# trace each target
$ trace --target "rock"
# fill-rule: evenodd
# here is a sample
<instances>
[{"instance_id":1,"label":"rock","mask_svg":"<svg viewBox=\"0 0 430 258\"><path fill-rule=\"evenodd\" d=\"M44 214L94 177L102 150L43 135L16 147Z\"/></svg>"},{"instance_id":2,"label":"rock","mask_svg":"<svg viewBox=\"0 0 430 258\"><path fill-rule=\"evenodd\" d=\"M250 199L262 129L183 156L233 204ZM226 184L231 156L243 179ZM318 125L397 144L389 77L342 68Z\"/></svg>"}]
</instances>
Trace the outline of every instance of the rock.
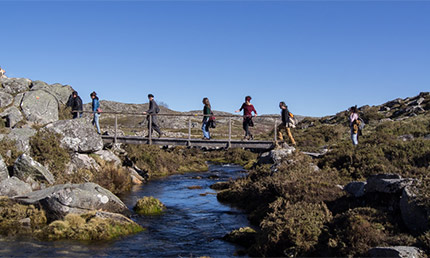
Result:
<instances>
[{"instance_id":1,"label":"rock","mask_svg":"<svg viewBox=\"0 0 430 258\"><path fill-rule=\"evenodd\" d=\"M30 89L31 81L31 80L23 78L8 78L4 79L0 79L0 83L3 87L5 89L2 89L3 91L14 95L21 92L27 91Z\"/></svg>"},{"instance_id":2,"label":"rock","mask_svg":"<svg viewBox=\"0 0 430 258\"><path fill-rule=\"evenodd\" d=\"M100 165L91 157L86 154L74 153L71 157L71 163L73 167L73 169L71 170L75 171L79 169L83 169L100 171Z\"/></svg>"},{"instance_id":3,"label":"rock","mask_svg":"<svg viewBox=\"0 0 430 258\"><path fill-rule=\"evenodd\" d=\"M14 197L15 200L27 204L40 204L46 212L47 216L50 220L55 220L64 218L68 214L72 213L79 214L86 213L90 211L104 211L128 215L129 211L126 205L116 196L106 189L94 183L85 183L83 184L67 184L57 185L41 190L30 193L25 195Z\"/></svg>"},{"instance_id":4,"label":"rock","mask_svg":"<svg viewBox=\"0 0 430 258\"><path fill-rule=\"evenodd\" d=\"M9 106L11 103L12 105L13 100L13 96L12 95L5 92L0 91L0 108L3 108Z\"/></svg>"},{"instance_id":5,"label":"rock","mask_svg":"<svg viewBox=\"0 0 430 258\"><path fill-rule=\"evenodd\" d=\"M257 234L255 230L249 227L245 227L232 231L224 236L223 239L229 242L241 245L245 247L249 247L255 243L256 237Z\"/></svg>"},{"instance_id":6,"label":"rock","mask_svg":"<svg viewBox=\"0 0 430 258\"><path fill-rule=\"evenodd\" d=\"M367 179L367 183L365 187L365 192L368 193L376 192L383 193L400 193L403 189L405 187L412 184L415 181L412 179L403 179L400 175L392 174L380 174L371 176Z\"/></svg>"},{"instance_id":7,"label":"rock","mask_svg":"<svg viewBox=\"0 0 430 258\"><path fill-rule=\"evenodd\" d=\"M352 182L348 184L342 189L344 190L350 194L355 197L362 197L365 193L364 189L365 191L366 182Z\"/></svg>"},{"instance_id":8,"label":"rock","mask_svg":"<svg viewBox=\"0 0 430 258\"><path fill-rule=\"evenodd\" d=\"M429 223L428 218L430 214L423 206L419 205L416 201L416 196L415 192L418 190L413 186L408 186L403 189L402 196L400 200L400 209L402 218L404 223L408 229L417 234L425 232L429 229Z\"/></svg>"},{"instance_id":9,"label":"rock","mask_svg":"<svg viewBox=\"0 0 430 258\"><path fill-rule=\"evenodd\" d=\"M106 161L109 162L113 162L115 166L120 166L122 162L121 161L119 157L118 157L112 152L108 150L100 150L94 153L94 154L98 155L101 159Z\"/></svg>"},{"instance_id":10,"label":"rock","mask_svg":"<svg viewBox=\"0 0 430 258\"><path fill-rule=\"evenodd\" d=\"M425 136L424 139L430 139L430 134L429 134Z\"/></svg>"},{"instance_id":11,"label":"rock","mask_svg":"<svg viewBox=\"0 0 430 258\"><path fill-rule=\"evenodd\" d=\"M399 139L403 141L410 141L414 139L414 136L410 134L406 134L408 135L404 135L398 136L398 140Z\"/></svg>"},{"instance_id":12,"label":"rock","mask_svg":"<svg viewBox=\"0 0 430 258\"><path fill-rule=\"evenodd\" d=\"M395 246L393 247L376 247L369 250L368 253L369 257L383 257L402 258L418 258L423 257L424 253L418 248L417 247L405 246Z\"/></svg>"},{"instance_id":13,"label":"rock","mask_svg":"<svg viewBox=\"0 0 430 258\"><path fill-rule=\"evenodd\" d=\"M35 123L44 125L58 120L58 103L54 96L42 90L28 91L24 96L21 104L21 108L27 120Z\"/></svg>"},{"instance_id":14,"label":"rock","mask_svg":"<svg viewBox=\"0 0 430 258\"><path fill-rule=\"evenodd\" d=\"M23 153L14 163L13 171L13 175L25 182L29 183L36 182L53 184L55 181L54 176L43 166L28 155Z\"/></svg>"},{"instance_id":15,"label":"rock","mask_svg":"<svg viewBox=\"0 0 430 258\"><path fill-rule=\"evenodd\" d=\"M23 119L23 117L21 113L17 107L13 106L12 106L3 111L0 115L1 118L6 119L6 127L8 127L12 128L19 122Z\"/></svg>"},{"instance_id":16,"label":"rock","mask_svg":"<svg viewBox=\"0 0 430 258\"><path fill-rule=\"evenodd\" d=\"M9 174L8 169L1 155L0 156L0 181L4 180L8 178L9 178Z\"/></svg>"},{"instance_id":17,"label":"rock","mask_svg":"<svg viewBox=\"0 0 430 258\"><path fill-rule=\"evenodd\" d=\"M25 153L29 153L31 147L30 146L29 141L31 137L35 135L37 131L35 129L29 128L13 128L10 133L5 136L8 139L16 142L16 146L18 150L23 152Z\"/></svg>"},{"instance_id":18,"label":"rock","mask_svg":"<svg viewBox=\"0 0 430 258\"><path fill-rule=\"evenodd\" d=\"M283 148L280 148L269 151L271 152L266 152L261 154L258 159L258 164L276 164L280 163L282 159L291 155L295 150L295 148L287 145Z\"/></svg>"},{"instance_id":19,"label":"rock","mask_svg":"<svg viewBox=\"0 0 430 258\"><path fill-rule=\"evenodd\" d=\"M65 105L73 91L74 91L72 87L68 85L63 85L58 83L50 85L44 82L40 81L34 81L33 84L32 90L42 90L47 92L55 97L59 104Z\"/></svg>"},{"instance_id":20,"label":"rock","mask_svg":"<svg viewBox=\"0 0 430 258\"><path fill-rule=\"evenodd\" d=\"M213 184L209 187L212 189L217 190L224 190L229 188L230 187L230 183L228 182L217 182Z\"/></svg>"},{"instance_id":21,"label":"rock","mask_svg":"<svg viewBox=\"0 0 430 258\"><path fill-rule=\"evenodd\" d=\"M16 95L14 99L14 103L13 105L18 108L22 107L21 106L22 100L24 96L24 93L20 93Z\"/></svg>"},{"instance_id":22,"label":"rock","mask_svg":"<svg viewBox=\"0 0 430 258\"><path fill-rule=\"evenodd\" d=\"M32 192L32 187L28 184L20 180L16 177L12 177L1 181L0 184L0 195L5 196L11 197L20 195L24 195L28 193Z\"/></svg>"},{"instance_id":23,"label":"rock","mask_svg":"<svg viewBox=\"0 0 430 258\"><path fill-rule=\"evenodd\" d=\"M166 208L166 206L159 200L151 196L150 197L146 196L137 201L136 205L135 205L134 209L138 214L145 215L158 215L162 213Z\"/></svg>"},{"instance_id":24,"label":"rock","mask_svg":"<svg viewBox=\"0 0 430 258\"><path fill-rule=\"evenodd\" d=\"M127 169L130 173L130 176L134 185L138 185L143 184L144 181L146 181L146 178L140 175L135 169L131 167L127 167Z\"/></svg>"},{"instance_id":25,"label":"rock","mask_svg":"<svg viewBox=\"0 0 430 258\"><path fill-rule=\"evenodd\" d=\"M84 119L73 119L71 120L61 120L47 125L44 129L63 135L63 139L61 141L61 146L75 152L86 153L91 153L96 152L103 149L103 141L100 135L97 134L97 132L90 122Z\"/></svg>"}]
</instances>

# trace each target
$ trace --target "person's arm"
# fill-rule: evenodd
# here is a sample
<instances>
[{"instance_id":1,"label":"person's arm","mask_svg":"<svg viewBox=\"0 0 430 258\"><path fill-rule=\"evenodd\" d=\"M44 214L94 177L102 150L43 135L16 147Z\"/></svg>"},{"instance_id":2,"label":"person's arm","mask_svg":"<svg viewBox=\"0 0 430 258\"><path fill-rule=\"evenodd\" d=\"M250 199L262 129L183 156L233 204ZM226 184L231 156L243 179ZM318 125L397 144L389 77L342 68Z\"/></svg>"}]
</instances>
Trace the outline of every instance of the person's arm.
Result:
<instances>
[{"instance_id":1,"label":"person's arm","mask_svg":"<svg viewBox=\"0 0 430 258\"><path fill-rule=\"evenodd\" d=\"M252 104L252 110L254 113L255 118L257 116L257 112Z\"/></svg>"},{"instance_id":2,"label":"person's arm","mask_svg":"<svg viewBox=\"0 0 430 258\"><path fill-rule=\"evenodd\" d=\"M82 100L78 95L76 100L77 102L77 110L82 111L83 109L83 105Z\"/></svg>"},{"instance_id":3,"label":"person's arm","mask_svg":"<svg viewBox=\"0 0 430 258\"><path fill-rule=\"evenodd\" d=\"M143 112L147 114L151 114L155 113L155 106L153 102L153 101L152 99L149 103L149 109L145 112Z\"/></svg>"},{"instance_id":4,"label":"person's arm","mask_svg":"<svg viewBox=\"0 0 430 258\"><path fill-rule=\"evenodd\" d=\"M240 109L236 110L235 113L241 112L243 110L244 106L244 104L243 104Z\"/></svg>"}]
</instances>

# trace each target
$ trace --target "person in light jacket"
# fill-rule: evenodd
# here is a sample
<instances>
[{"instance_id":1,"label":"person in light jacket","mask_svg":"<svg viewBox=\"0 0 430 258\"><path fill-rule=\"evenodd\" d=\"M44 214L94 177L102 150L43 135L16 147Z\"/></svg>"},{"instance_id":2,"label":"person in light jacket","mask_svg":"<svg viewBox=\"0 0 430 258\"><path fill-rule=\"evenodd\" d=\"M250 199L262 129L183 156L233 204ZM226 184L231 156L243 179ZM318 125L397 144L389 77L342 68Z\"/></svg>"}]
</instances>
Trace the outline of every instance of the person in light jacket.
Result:
<instances>
[{"instance_id":1,"label":"person in light jacket","mask_svg":"<svg viewBox=\"0 0 430 258\"><path fill-rule=\"evenodd\" d=\"M90 96L92 100L92 105L93 117L92 124L96 126L98 134L102 134L101 133L99 122L100 113L101 111L100 106L99 99L97 96L96 92L93 91L90 95Z\"/></svg>"}]
</instances>

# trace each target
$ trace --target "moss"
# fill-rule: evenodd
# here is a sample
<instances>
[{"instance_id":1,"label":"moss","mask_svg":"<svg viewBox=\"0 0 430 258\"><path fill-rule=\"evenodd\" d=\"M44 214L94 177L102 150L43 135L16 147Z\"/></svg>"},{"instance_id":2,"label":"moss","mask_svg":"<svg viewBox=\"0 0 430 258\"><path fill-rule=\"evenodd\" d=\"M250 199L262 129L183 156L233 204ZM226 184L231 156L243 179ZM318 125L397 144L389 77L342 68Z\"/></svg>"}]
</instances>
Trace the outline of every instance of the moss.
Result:
<instances>
[{"instance_id":1,"label":"moss","mask_svg":"<svg viewBox=\"0 0 430 258\"><path fill-rule=\"evenodd\" d=\"M56 178L61 178L65 173L66 165L71 159L69 153L65 149L60 146L60 142L62 138L61 134L52 133L47 131L39 130L34 136L30 138L31 156L37 161L47 167L53 174Z\"/></svg>"},{"instance_id":2,"label":"moss","mask_svg":"<svg viewBox=\"0 0 430 258\"><path fill-rule=\"evenodd\" d=\"M153 197L142 197L144 198L138 200L134 208L134 209L138 214L145 215L160 215L166 208L164 204L160 201L157 199Z\"/></svg>"},{"instance_id":3,"label":"moss","mask_svg":"<svg viewBox=\"0 0 430 258\"><path fill-rule=\"evenodd\" d=\"M69 214L62 220L58 220L53 222L45 229L37 232L37 237L44 240L59 240L63 239L74 240L111 240L123 236L136 233L143 231L143 228L131 220L127 222L121 222L111 219L97 217L94 212L79 215L77 214Z\"/></svg>"},{"instance_id":4,"label":"moss","mask_svg":"<svg viewBox=\"0 0 430 258\"><path fill-rule=\"evenodd\" d=\"M229 242L230 242L241 245L245 247L249 247L255 243L256 239L257 232L253 229L249 227L244 227L232 231L223 237L223 239Z\"/></svg>"}]
</instances>

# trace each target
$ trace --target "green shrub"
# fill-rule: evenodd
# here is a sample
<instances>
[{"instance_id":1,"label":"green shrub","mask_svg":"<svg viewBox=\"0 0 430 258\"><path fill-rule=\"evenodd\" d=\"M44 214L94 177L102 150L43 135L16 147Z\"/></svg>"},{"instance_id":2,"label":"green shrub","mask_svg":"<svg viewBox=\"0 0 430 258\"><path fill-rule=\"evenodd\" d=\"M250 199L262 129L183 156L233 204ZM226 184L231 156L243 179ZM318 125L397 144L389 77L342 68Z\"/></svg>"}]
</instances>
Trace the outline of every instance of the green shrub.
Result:
<instances>
[{"instance_id":1,"label":"green shrub","mask_svg":"<svg viewBox=\"0 0 430 258\"><path fill-rule=\"evenodd\" d=\"M16 146L16 141L14 140L9 140L5 138L3 138L0 142L0 154L2 157L5 163L8 167L13 166L13 165L15 161L22 153Z\"/></svg>"},{"instance_id":2,"label":"green shrub","mask_svg":"<svg viewBox=\"0 0 430 258\"><path fill-rule=\"evenodd\" d=\"M62 105L59 107L58 114L59 120L66 120L74 118L72 112L71 107L68 107L64 105Z\"/></svg>"},{"instance_id":3,"label":"green shrub","mask_svg":"<svg viewBox=\"0 0 430 258\"><path fill-rule=\"evenodd\" d=\"M145 215L160 215L166 208L166 206L159 200L153 197L149 197L145 196L137 201L136 205L135 205L134 209L138 214Z\"/></svg>"}]
</instances>

